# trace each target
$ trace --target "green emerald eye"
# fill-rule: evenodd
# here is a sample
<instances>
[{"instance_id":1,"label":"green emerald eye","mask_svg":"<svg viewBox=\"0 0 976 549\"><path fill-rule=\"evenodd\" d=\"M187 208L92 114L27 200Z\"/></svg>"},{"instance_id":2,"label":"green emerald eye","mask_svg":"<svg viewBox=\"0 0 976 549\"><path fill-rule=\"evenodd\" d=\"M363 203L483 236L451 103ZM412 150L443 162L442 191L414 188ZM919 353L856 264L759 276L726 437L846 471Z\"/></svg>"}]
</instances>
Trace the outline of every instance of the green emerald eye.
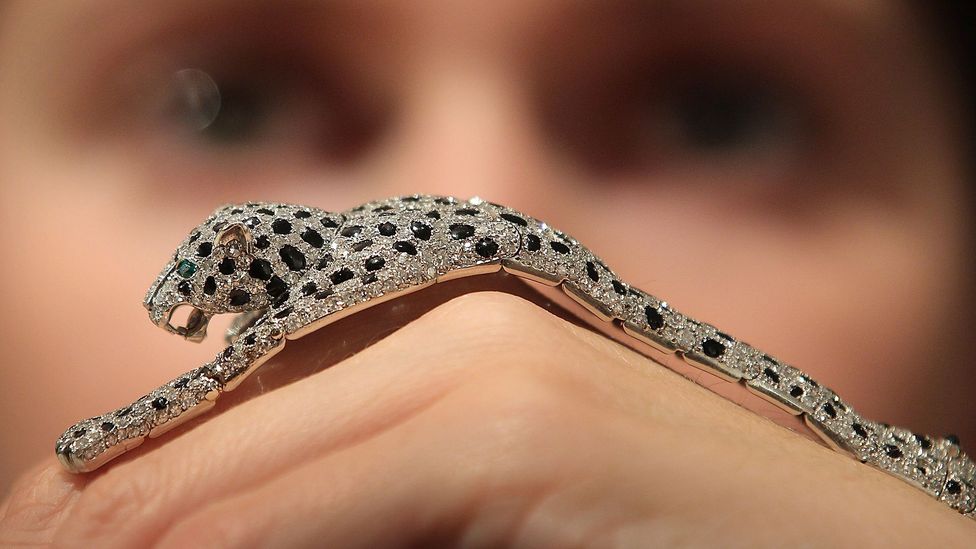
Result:
<instances>
[{"instance_id":1,"label":"green emerald eye","mask_svg":"<svg viewBox=\"0 0 976 549\"><path fill-rule=\"evenodd\" d=\"M185 259L181 260L177 266L176 270L179 275L184 278L189 278L196 272L197 268L197 264Z\"/></svg>"}]
</instances>

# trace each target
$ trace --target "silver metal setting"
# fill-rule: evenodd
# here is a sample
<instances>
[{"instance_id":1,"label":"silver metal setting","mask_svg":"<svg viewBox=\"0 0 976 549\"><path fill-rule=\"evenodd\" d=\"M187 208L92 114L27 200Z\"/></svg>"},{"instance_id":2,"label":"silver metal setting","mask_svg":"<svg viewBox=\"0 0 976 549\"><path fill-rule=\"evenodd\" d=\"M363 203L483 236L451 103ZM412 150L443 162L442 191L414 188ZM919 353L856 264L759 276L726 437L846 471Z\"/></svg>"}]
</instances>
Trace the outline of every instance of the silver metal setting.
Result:
<instances>
[{"instance_id":1,"label":"silver metal setting","mask_svg":"<svg viewBox=\"0 0 976 549\"><path fill-rule=\"evenodd\" d=\"M976 516L976 466L954 439L929 437L864 418L832 391L803 372L710 325L683 315L664 301L622 282L606 264L572 237L518 211L476 198L465 201L451 197L415 195L370 202L339 214L291 204L253 203L221 207L189 234L148 291L144 303L154 324L194 342L204 339L209 320L219 313L239 313L227 336L228 346L212 361L173 380L123 408L76 423L57 439L56 454L67 470L77 473L92 471L116 457L212 408L221 393L235 389L246 377L291 341L365 308L446 280L504 271L547 286L560 286L571 298L603 321L614 322L628 335L664 355L677 354L683 361L729 382L740 382L754 393L799 417L826 445L906 481L972 519ZM170 324L177 307L193 307L183 327Z\"/></svg>"}]
</instances>

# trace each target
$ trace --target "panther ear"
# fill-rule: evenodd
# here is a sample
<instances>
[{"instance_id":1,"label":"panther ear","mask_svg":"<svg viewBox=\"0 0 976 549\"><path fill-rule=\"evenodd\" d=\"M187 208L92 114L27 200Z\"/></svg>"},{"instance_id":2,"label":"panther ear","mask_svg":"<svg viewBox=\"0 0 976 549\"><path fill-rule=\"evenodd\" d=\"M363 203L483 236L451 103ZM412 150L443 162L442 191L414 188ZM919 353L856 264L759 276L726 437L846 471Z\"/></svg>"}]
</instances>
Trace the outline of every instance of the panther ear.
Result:
<instances>
[{"instance_id":1,"label":"panther ear","mask_svg":"<svg viewBox=\"0 0 976 549\"><path fill-rule=\"evenodd\" d=\"M219 231L216 236L215 241L215 245L230 245L234 246L243 253L250 253L251 249L253 236L250 229L241 223L231 223Z\"/></svg>"}]
</instances>

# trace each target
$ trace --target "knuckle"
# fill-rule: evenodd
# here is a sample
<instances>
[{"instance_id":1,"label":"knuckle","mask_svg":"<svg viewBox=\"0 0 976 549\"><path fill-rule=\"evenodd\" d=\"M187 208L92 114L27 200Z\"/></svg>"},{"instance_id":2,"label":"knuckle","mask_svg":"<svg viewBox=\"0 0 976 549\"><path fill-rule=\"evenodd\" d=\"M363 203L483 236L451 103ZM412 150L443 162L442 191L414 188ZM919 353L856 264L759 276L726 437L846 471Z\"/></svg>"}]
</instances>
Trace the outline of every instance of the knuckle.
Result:
<instances>
[{"instance_id":1,"label":"knuckle","mask_svg":"<svg viewBox=\"0 0 976 549\"><path fill-rule=\"evenodd\" d=\"M153 491L151 484L154 480L142 475L122 475L113 470L94 480L82 494L74 508L70 520L70 536L72 543L93 546L109 542L106 540L119 539L123 532L137 528L152 513Z\"/></svg>"},{"instance_id":2,"label":"knuckle","mask_svg":"<svg viewBox=\"0 0 976 549\"><path fill-rule=\"evenodd\" d=\"M486 434L503 446L518 447L542 436L557 438L575 428L572 418L587 413L585 403L592 400L593 384L580 376L580 364L587 370L591 369L592 350L562 326L563 321L520 297L498 292L480 292L459 297L438 308L437 327L450 332L440 335L461 346L461 352L446 355L467 359L464 382L455 393L455 401L482 429L494 431Z\"/></svg>"},{"instance_id":3,"label":"knuckle","mask_svg":"<svg viewBox=\"0 0 976 549\"><path fill-rule=\"evenodd\" d=\"M63 516L71 507L81 483L66 474L58 464L47 464L22 476L13 487L8 498L0 507L0 545L42 543L47 541L60 524Z\"/></svg>"},{"instance_id":4,"label":"knuckle","mask_svg":"<svg viewBox=\"0 0 976 549\"><path fill-rule=\"evenodd\" d=\"M437 308L429 320L431 329L438 332L445 345L462 352L462 356L479 358L470 361L473 366L486 368L496 375L500 369L559 370L552 367L552 361L582 347L582 343L570 335L563 325L563 321L532 303L514 295L498 292L479 292L461 296Z\"/></svg>"},{"instance_id":5,"label":"knuckle","mask_svg":"<svg viewBox=\"0 0 976 549\"><path fill-rule=\"evenodd\" d=\"M490 440L507 455L514 456L521 450L539 445L543 441L549 441L546 445L551 446L567 438L579 423L578 418L586 411L579 406L580 399L563 385L553 383L537 369L510 367L493 374L474 377L458 395L458 399L475 425L474 435L484 440Z\"/></svg>"},{"instance_id":6,"label":"knuckle","mask_svg":"<svg viewBox=\"0 0 976 549\"><path fill-rule=\"evenodd\" d=\"M503 341L521 343L529 340L543 339L536 335L527 334L525 328L531 326L535 331L556 332L559 328L554 317L539 307L520 297L501 292L478 292L460 296L435 309L434 320L446 322L459 333L467 334L465 339L476 342L497 343Z\"/></svg>"}]
</instances>

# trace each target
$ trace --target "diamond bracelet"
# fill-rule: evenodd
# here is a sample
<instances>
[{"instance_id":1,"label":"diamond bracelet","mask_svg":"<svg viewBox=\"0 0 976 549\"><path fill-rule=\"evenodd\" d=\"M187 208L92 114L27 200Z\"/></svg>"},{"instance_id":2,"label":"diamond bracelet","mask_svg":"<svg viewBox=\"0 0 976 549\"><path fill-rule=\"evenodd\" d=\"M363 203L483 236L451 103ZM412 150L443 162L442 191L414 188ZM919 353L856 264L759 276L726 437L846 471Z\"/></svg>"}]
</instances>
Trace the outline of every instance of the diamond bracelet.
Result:
<instances>
[{"instance_id":1,"label":"diamond bracelet","mask_svg":"<svg viewBox=\"0 0 976 549\"><path fill-rule=\"evenodd\" d=\"M114 458L210 409L221 392L229 391L291 341L367 307L443 281L500 271L562 290L600 320L617 324L626 335L727 381L736 382L802 420L828 446L904 480L970 518L976 519L976 463L962 451L957 437L930 437L863 417L833 391L797 369L708 324L686 316L658 298L622 282L608 266L574 238L516 210L476 198L465 201L451 197L412 195L371 202L338 214L292 204L254 203L221 207L187 236L147 293L144 303L154 324L192 341L203 340L211 316L224 313L240 313L228 337L232 343L210 362L175 379L124 408L75 423L56 442L56 455L69 472L90 472ZM193 310L180 327L172 324L174 310L185 305Z\"/></svg>"}]
</instances>

